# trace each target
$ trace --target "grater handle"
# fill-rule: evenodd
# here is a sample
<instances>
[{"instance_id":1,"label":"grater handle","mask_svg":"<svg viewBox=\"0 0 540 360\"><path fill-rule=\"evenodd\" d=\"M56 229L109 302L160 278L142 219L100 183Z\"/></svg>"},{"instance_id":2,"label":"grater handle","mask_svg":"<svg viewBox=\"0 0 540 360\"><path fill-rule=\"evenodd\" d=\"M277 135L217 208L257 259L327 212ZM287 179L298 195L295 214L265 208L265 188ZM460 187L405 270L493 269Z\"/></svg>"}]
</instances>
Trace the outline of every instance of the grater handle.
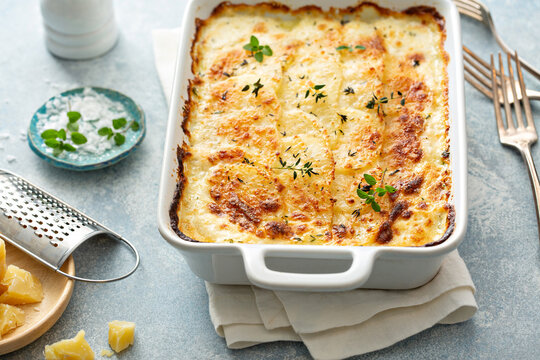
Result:
<instances>
[{"instance_id":1,"label":"grater handle","mask_svg":"<svg viewBox=\"0 0 540 360\"><path fill-rule=\"evenodd\" d=\"M127 240L113 233L108 234L116 240L124 243L132 252L135 256L135 263L133 267L126 273L117 277L105 279L92 279L80 277L73 275L68 274L60 270L60 267L53 269L57 272L70 279L80 281L94 283L105 283L117 281L125 278L133 274L138 267L140 263L140 257L138 252L134 246Z\"/></svg>"},{"instance_id":2,"label":"grater handle","mask_svg":"<svg viewBox=\"0 0 540 360\"><path fill-rule=\"evenodd\" d=\"M138 252L134 246L127 240L123 238L112 233L107 233L116 240L124 243L132 252L135 256L135 263L133 267L127 273L117 277L106 279L90 279L76 276L68 274L60 270L63 263L57 267L42 259L18 244L18 243L12 240L8 237L0 233L0 238L14 246L56 272L70 279L75 280L86 282L95 283L105 283L117 281L125 278L131 275L138 267L140 263L140 257Z\"/></svg>"}]
</instances>

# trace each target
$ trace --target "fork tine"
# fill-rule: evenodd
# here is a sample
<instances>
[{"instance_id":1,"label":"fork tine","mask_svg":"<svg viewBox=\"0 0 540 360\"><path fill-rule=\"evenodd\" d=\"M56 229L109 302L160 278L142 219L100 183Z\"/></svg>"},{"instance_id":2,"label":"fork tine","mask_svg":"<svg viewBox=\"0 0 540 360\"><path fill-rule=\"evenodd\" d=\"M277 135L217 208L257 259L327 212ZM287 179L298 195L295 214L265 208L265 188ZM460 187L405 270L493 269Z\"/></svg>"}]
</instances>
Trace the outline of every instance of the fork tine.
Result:
<instances>
[{"instance_id":1,"label":"fork tine","mask_svg":"<svg viewBox=\"0 0 540 360\"><path fill-rule=\"evenodd\" d=\"M484 85L484 84L476 80L476 76L479 76L474 73L475 72L470 72L470 70L467 65L466 67L465 65L465 72L464 76L468 83L472 85L475 89L479 91L486 96L491 99L493 99L492 89L491 88L491 84L489 84L489 87Z\"/></svg>"},{"instance_id":2,"label":"fork tine","mask_svg":"<svg viewBox=\"0 0 540 360\"><path fill-rule=\"evenodd\" d=\"M490 73L472 61L468 56L464 56L464 59L466 63L464 64L464 68L474 76L479 81L483 83L486 87L491 88L491 80L490 82L491 77ZM469 64L476 69L476 71L471 68L471 67L467 65Z\"/></svg>"},{"instance_id":3,"label":"fork tine","mask_svg":"<svg viewBox=\"0 0 540 360\"><path fill-rule=\"evenodd\" d=\"M479 10L481 9L481 5L477 2L474 0L453 0L456 1L467 4L467 5L477 9Z\"/></svg>"},{"instance_id":4,"label":"fork tine","mask_svg":"<svg viewBox=\"0 0 540 360\"><path fill-rule=\"evenodd\" d=\"M524 81L520 63L517 51L515 51L515 56L517 69L517 73L521 91L523 97L522 102L523 100L523 106L525 113L527 121L527 127L529 127L536 131L534 123L530 106L529 98L527 95Z\"/></svg>"},{"instance_id":5,"label":"fork tine","mask_svg":"<svg viewBox=\"0 0 540 360\"><path fill-rule=\"evenodd\" d=\"M489 98L492 99L493 94L492 96L491 84L490 86L491 87L487 88L480 83L481 82L476 81L474 77L472 77L467 71L464 75L464 76L467 82L474 87L479 91Z\"/></svg>"},{"instance_id":6,"label":"fork tine","mask_svg":"<svg viewBox=\"0 0 540 360\"><path fill-rule=\"evenodd\" d=\"M481 58L475 53L464 45L463 44L463 49L466 54L463 59L486 77L486 78L491 79L491 66L485 61ZM495 69L497 78L497 83L500 87L501 84L500 79L501 73ZM491 88L491 84L489 87ZM502 103L502 97L501 100Z\"/></svg>"},{"instance_id":7,"label":"fork tine","mask_svg":"<svg viewBox=\"0 0 540 360\"><path fill-rule=\"evenodd\" d=\"M489 66L485 67L481 62L480 65L475 61L470 58L467 54L466 55L465 53L464 60L473 67L486 78L490 78L491 77L490 72L486 69L489 69ZM497 75L499 75L498 72ZM500 86L499 82L498 83Z\"/></svg>"},{"instance_id":8,"label":"fork tine","mask_svg":"<svg viewBox=\"0 0 540 360\"><path fill-rule=\"evenodd\" d=\"M484 69L488 69L491 70L491 66L476 54L463 44L463 49L466 53L466 54L470 56L478 63L484 67ZM489 72L485 72L481 70L481 68L475 66L478 70L482 72L486 77L490 78L491 76ZM500 74L497 70L496 73L497 77L500 77ZM474 63L470 60L470 58L468 62L472 65ZM497 82L500 86L500 83L497 79Z\"/></svg>"},{"instance_id":9,"label":"fork tine","mask_svg":"<svg viewBox=\"0 0 540 360\"><path fill-rule=\"evenodd\" d=\"M500 108L499 101L493 101L498 131L500 136L505 133L505 129ZM493 88L492 98L499 98L499 88L497 84L496 68L495 67L493 54L491 54L490 61L491 59L492 81L492 90Z\"/></svg>"},{"instance_id":10,"label":"fork tine","mask_svg":"<svg viewBox=\"0 0 540 360\"><path fill-rule=\"evenodd\" d=\"M517 95L516 86L514 78L514 74L512 62L512 58L510 54L507 54L507 58L509 75L509 79L507 80L511 84L511 88L513 96L513 99L517 99ZM524 128L525 126L523 122L523 120L521 110L520 101L514 101L513 105L514 103L516 117L518 128Z\"/></svg>"},{"instance_id":11,"label":"fork tine","mask_svg":"<svg viewBox=\"0 0 540 360\"><path fill-rule=\"evenodd\" d=\"M503 95L504 106L506 115L506 120L507 128L510 130L515 130L515 128L511 110L510 105L508 100L507 87L506 80L504 76L504 66L501 53L499 53L499 63L501 78L501 91Z\"/></svg>"},{"instance_id":12,"label":"fork tine","mask_svg":"<svg viewBox=\"0 0 540 360\"><path fill-rule=\"evenodd\" d=\"M454 0L454 2L456 5L456 6L461 8L478 14L479 15L481 15L481 11L479 7L478 7L474 4L472 4L469 2L465 0Z\"/></svg>"}]
</instances>

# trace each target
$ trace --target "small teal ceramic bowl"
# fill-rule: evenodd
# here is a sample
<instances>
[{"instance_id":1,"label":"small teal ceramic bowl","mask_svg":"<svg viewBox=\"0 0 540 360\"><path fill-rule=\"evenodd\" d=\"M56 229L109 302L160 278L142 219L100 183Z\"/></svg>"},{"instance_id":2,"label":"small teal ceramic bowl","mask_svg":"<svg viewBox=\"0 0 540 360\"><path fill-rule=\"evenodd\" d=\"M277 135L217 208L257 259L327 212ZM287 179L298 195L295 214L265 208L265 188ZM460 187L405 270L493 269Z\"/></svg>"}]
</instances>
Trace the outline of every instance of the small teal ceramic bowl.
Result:
<instances>
[{"instance_id":1,"label":"small teal ceramic bowl","mask_svg":"<svg viewBox=\"0 0 540 360\"><path fill-rule=\"evenodd\" d=\"M28 142L31 149L40 157L52 165L61 168L78 171L86 171L99 169L110 166L124 159L137 149L145 137L146 131L145 115L142 109L129 97L117 91L110 89L95 87L87 87L83 88L78 88L66 91L50 99L35 112L31 120L27 136ZM131 130L123 132L126 141L120 146L114 145L109 149L100 154L96 154L88 152L80 151L74 156L75 153L64 152L62 156L54 156L51 149L45 143L41 136L41 132L45 129L39 123L41 118L47 113L48 109L47 105L63 97L69 98L83 94L86 89L90 89L96 93L104 96L109 100L116 104L123 106L126 114L126 119L138 122L139 126L138 131Z\"/></svg>"}]
</instances>

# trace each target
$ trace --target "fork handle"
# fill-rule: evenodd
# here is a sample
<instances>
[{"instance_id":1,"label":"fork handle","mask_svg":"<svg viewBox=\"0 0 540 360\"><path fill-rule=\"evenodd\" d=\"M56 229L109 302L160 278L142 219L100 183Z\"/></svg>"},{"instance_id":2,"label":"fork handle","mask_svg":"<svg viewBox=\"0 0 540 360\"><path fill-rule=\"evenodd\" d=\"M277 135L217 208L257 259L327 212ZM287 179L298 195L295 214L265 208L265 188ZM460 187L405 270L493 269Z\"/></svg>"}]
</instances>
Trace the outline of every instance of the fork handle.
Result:
<instances>
[{"instance_id":1,"label":"fork handle","mask_svg":"<svg viewBox=\"0 0 540 360\"><path fill-rule=\"evenodd\" d=\"M538 80L540 80L540 71L530 64L523 58L521 56L515 57L515 51L507 45L497 33L493 22L490 22L489 26L490 26L491 30L494 35L496 40L502 49L508 54L515 60L519 60L523 68L524 68L532 75Z\"/></svg>"},{"instance_id":2,"label":"fork handle","mask_svg":"<svg viewBox=\"0 0 540 360\"><path fill-rule=\"evenodd\" d=\"M528 144L522 145L519 149L522 156L526 164L528 169L529 179L530 179L536 206L536 213L538 226L539 236L540 238L540 183L535 166L534 161L531 154L529 145Z\"/></svg>"}]
</instances>

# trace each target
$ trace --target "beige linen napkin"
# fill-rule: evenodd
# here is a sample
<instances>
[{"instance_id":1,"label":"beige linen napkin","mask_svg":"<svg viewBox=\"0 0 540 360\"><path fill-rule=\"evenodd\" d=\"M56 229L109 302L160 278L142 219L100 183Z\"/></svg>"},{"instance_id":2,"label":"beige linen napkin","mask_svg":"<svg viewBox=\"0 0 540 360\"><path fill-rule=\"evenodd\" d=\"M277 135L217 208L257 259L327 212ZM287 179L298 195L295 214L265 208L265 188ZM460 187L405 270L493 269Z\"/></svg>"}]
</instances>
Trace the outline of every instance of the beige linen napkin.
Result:
<instances>
[{"instance_id":1,"label":"beige linen napkin","mask_svg":"<svg viewBox=\"0 0 540 360\"><path fill-rule=\"evenodd\" d=\"M477 310L474 294L475 289L466 266L456 250L444 259L441 269L434 279L422 287L410 290L355 290L339 293L306 293L286 291L272 291L251 286L239 286L206 284L209 300L209 308L211 319L218 334L226 339L228 347L234 349L244 348L262 343L282 340L303 342L315 359L337 359L365 353L384 348L437 324L452 324L468 320ZM166 97L169 102L180 30L153 30L155 59L158 72Z\"/></svg>"}]
</instances>

